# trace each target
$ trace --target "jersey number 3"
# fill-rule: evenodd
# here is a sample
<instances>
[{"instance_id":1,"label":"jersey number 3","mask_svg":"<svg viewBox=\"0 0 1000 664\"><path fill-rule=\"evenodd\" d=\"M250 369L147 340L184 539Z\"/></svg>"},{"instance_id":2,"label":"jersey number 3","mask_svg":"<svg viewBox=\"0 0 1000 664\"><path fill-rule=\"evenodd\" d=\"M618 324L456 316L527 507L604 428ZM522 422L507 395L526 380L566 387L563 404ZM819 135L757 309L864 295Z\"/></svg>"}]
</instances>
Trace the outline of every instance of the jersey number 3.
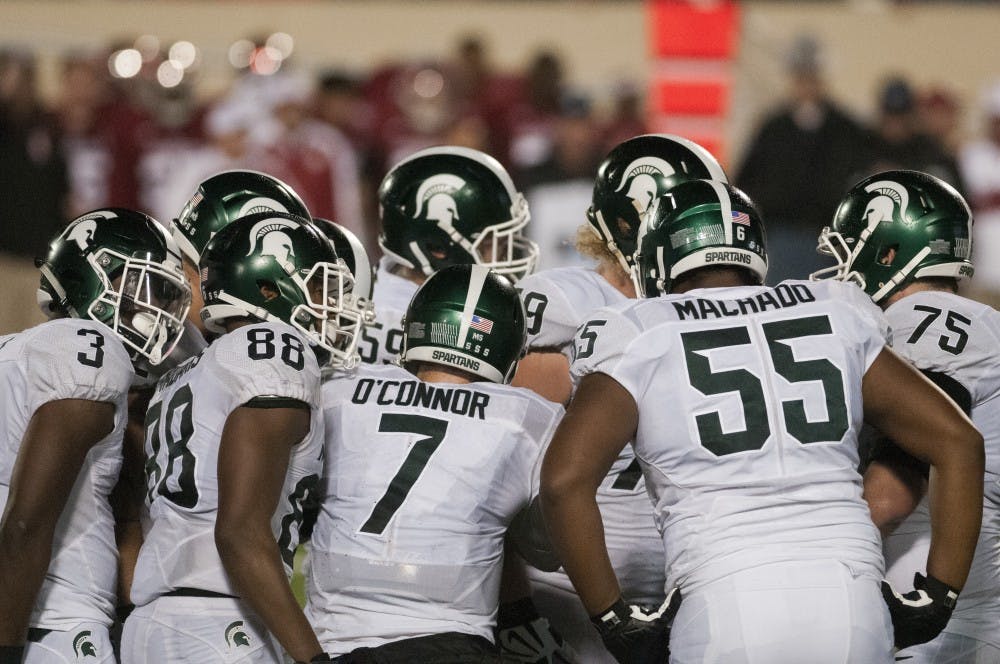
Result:
<instances>
[{"instance_id":1,"label":"jersey number 3","mask_svg":"<svg viewBox=\"0 0 1000 664\"><path fill-rule=\"evenodd\" d=\"M717 456L761 449L771 434L768 404L760 378L745 368L714 372L704 351L752 344L747 326L681 333L690 384L706 396L738 391L742 402L746 427L743 431L723 432L720 412L702 413L695 417L702 446ZM786 400L781 403L786 431L803 444L840 440L848 429L848 417L841 371L827 359L796 360L787 341L808 336L833 335L828 316L813 316L762 324L762 328L775 372L790 383L821 382L824 392L827 417L825 421L809 421L806 417L804 399Z\"/></svg>"}]
</instances>

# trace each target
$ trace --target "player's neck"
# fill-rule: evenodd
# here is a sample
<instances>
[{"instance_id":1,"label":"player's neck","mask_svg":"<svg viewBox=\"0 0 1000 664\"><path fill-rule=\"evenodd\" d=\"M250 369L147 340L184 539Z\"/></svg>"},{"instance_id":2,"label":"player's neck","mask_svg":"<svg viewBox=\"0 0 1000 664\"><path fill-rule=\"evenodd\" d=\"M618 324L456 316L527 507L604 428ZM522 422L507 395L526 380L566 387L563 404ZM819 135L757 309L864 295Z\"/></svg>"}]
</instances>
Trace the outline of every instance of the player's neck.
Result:
<instances>
[{"instance_id":1,"label":"player's neck","mask_svg":"<svg viewBox=\"0 0 1000 664\"><path fill-rule=\"evenodd\" d=\"M696 270L682 276L673 283L670 290L671 293L678 294L697 289L739 287L751 285L741 270L722 267L717 268L713 267Z\"/></svg>"},{"instance_id":2,"label":"player's neck","mask_svg":"<svg viewBox=\"0 0 1000 664\"><path fill-rule=\"evenodd\" d=\"M940 292L955 294L956 290L946 285L929 281L914 281L902 289L894 293L881 303L882 308L885 309L902 299L910 295L920 292L925 292L929 291Z\"/></svg>"},{"instance_id":3,"label":"player's neck","mask_svg":"<svg viewBox=\"0 0 1000 664\"><path fill-rule=\"evenodd\" d=\"M474 381L477 377L472 376L466 372L441 365L435 365L421 362L410 369L421 381L435 383L467 384Z\"/></svg>"},{"instance_id":4,"label":"player's neck","mask_svg":"<svg viewBox=\"0 0 1000 664\"><path fill-rule=\"evenodd\" d=\"M396 263L394 263L389 269L390 273L419 285L421 284L426 280L426 276L421 272L412 268Z\"/></svg>"},{"instance_id":5,"label":"player's neck","mask_svg":"<svg viewBox=\"0 0 1000 664\"><path fill-rule=\"evenodd\" d=\"M607 260L602 260L598 265L595 271L609 283L614 288L620 292L626 297L632 299L636 297L633 283L630 277L621 267L618 263Z\"/></svg>"}]
</instances>

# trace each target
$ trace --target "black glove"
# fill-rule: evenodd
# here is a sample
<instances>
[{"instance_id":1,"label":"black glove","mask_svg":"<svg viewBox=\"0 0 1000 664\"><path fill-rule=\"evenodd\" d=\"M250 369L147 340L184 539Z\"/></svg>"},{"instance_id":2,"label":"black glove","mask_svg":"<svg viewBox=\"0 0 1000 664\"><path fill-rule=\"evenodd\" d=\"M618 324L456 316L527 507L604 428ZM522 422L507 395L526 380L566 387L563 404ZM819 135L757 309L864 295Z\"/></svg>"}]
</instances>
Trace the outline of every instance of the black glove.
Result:
<instances>
[{"instance_id":1,"label":"black glove","mask_svg":"<svg viewBox=\"0 0 1000 664\"><path fill-rule=\"evenodd\" d=\"M575 664L578 660L577 654L558 632L552 628L547 618L540 616L530 597L500 605L498 617L497 643L501 650L501 661L506 662L516 662L526 664Z\"/></svg>"},{"instance_id":2,"label":"black glove","mask_svg":"<svg viewBox=\"0 0 1000 664\"><path fill-rule=\"evenodd\" d=\"M21 664L25 647L23 646L0 646L0 664Z\"/></svg>"},{"instance_id":3,"label":"black glove","mask_svg":"<svg viewBox=\"0 0 1000 664\"><path fill-rule=\"evenodd\" d=\"M638 606L627 606L621 598L610 608L591 618L599 632L606 648L622 664L661 664L667 660L670 625L681 601L680 589L674 588L660 607L653 612Z\"/></svg>"},{"instance_id":4,"label":"black glove","mask_svg":"<svg viewBox=\"0 0 1000 664\"><path fill-rule=\"evenodd\" d=\"M889 608L894 630L894 640L897 648L904 648L929 641L936 637L947 624L955 606L959 592L933 577L916 573L914 579L914 590L904 594L897 593L886 580L882 582L882 594Z\"/></svg>"}]
</instances>

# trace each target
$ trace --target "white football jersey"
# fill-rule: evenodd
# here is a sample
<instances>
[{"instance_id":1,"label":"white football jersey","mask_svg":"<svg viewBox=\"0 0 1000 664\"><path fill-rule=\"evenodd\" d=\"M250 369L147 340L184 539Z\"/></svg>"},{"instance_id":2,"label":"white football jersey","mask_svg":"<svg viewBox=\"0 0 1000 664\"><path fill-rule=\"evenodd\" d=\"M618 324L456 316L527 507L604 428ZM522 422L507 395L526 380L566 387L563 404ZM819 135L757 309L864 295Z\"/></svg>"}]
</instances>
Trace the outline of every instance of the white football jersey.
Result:
<instances>
[{"instance_id":1,"label":"white football jersey","mask_svg":"<svg viewBox=\"0 0 1000 664\"><path fill-rule=\"evenodd\" d=\"M397 366L361 366L351 378L327 381L323 387L326 451L322 508L313 533L307 613L325 650L337 654L407 638L455 631L493 639L502 563L504 536L512 520L537 494L541 458L564 409L524 389L484 382L465 384L426 383Z\"/></svg>"},{"instance_id":2,"label":"white football jersey","mask_svg":"<svg viewBox=\"0 0 1000 664\"><path fill-rule=\"evenodd\" d=\"M31 626L50 629L68 629L81 621L111 625L117 603L116 585L118 556L114 530L114 521L108 498L118 479L122 461L122 440L127 417L127 394L134 376L132 363L120 339L108 328L99 322L77 319L52 320L19 333L0 337L0 478L0 514L5 509L14 465L27 427L37 408L48 402L63 399L79 399L112 403L116 407L115 424L112 432L89 451L55 529L51 560L30 621Z\"/></svg>"},{"instance_id":3,"label":"white football jersey","mask_svg":"<svg viewBox=\"0 0 1000 664\"><path fill-rule=\"evenodd\" d=\"M362 362L370 364L395 363L402 348L403 340L402 321L411 299L420 285L393 273L388 269L392 264L383 259L378 266L372 299L375 307L376 321L362 329L358 349Z\"/></svg>"},{"instance_id":4,"label":"white football jersey","mask_svg":"<svg viewBox=\"0 0 1000 664\"><path fill-rule=\"evenodd\" d=\"M922 291L904 297L886 309L886 316L893 330L893 349L920 369L943 373L955 380L970 393L972 406L971 419L985 439L986 465L984 507L980 538L968 579L945 631L968 636L1000 647L1000 314L993 308L948 292ZM930 513L926 498L886 541L887 577L894 586L904 590L912 587L914 572L925 572L930 534Z\"/></svg>"},{"instance_id":5,"label":"white football jersey","mask_svg":"<svg viewBox=\"0 0 1000 664\"><path fill-rule=\"evenodd\" d=\"M881 576L883 564L879 537L861 495L857 435L863 421L861 378L884 346L887 330L883 314L857 286L836 282L786 281L774 288L760 286L695 290L685 294L641 300L595 312L576 335L572 371L575 379L592 372L604 372L623 386L635 399L639 414L635 451L646 478L665 548L667 585L688 590L755 566L789 560L840 559L857 574Z\"/></svg>"},{"instance_id":6,"label":"white football jersey","mask_svg":"<svg viewBox=\"0 0 1000 664\"><path fill-rule=\"evenodd\" d=\"M319 405L320 370L314 353L296 329L282 323L265 322L241 327L215 340L203 353L185 362L161 378L147 412L145 443L147 491L150 524L138 558L130 597L138 605L144 605L164 594L184 587L235 596L218 554L213 533L218 509L217 459L223 426L232 411L257 397L296 400L311 406L311 432L293 448L279 504L270 522L289 575L299 538L303 502L317 489L322 462L322 415Z\"/></svg>"},{"instance_id":7,"label":"white football jersey","mask_svg":"<svg viewBox=\"0 0 1000 664\"><path fill-rule=\"evenodd\" d=\"M604 522L606 544L625 599L632 603L659 605L664 596L664 555L662 541L656 526L642 473L631 446L625 446L599 490L596 497ZM575 333L591 313L604 306L626 303L630 300L593 269L582 267L566 267L542 271L526 277L518 285L524 301L529 352L539 349L556 350L570 358ZM573 592L572 584L562 570L550 573L528 568L533 582L551 585Z\"/></svg>"}]
</instances>

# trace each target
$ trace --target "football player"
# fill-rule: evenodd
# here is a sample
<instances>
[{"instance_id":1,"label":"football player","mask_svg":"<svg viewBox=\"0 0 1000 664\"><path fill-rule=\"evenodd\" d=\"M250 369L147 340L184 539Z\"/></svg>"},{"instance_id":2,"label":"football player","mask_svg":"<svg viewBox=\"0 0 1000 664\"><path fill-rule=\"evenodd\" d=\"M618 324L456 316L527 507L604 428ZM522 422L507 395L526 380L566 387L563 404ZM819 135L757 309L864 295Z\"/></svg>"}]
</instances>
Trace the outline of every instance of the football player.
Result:
<instances>
[{"instance_id":1,"label":"football player","mask_svg":"<svg viewBox=\"0 0 1000 664\"><path fill-rule=\"evenodd\" d=\"M696 143L675 135L656 134L633 137L616 146L601 163L594 186L593 203L578 233L578 251L598 261L596 268L570 267L547 270L528 276L520 284L527 312L529 353L520 364L513 384L525 386L554 401L567 403L571 393L569 358L574 333L591 312L603 306L623 302L636 296L630 274L640 220L655 210L670 188L685 180L701 178L726 182L725 173L712 155ZM639 466L630 447L625 447L597 494L604 521L608 548L626 600L637 604L658 606L664 599L664 552ZM583 609L565 573L529 570L536 605L586 663L612 661ZM525 634L518 634L522 642L532 642ZM500 633L503 642L515 634Z\"/></svg>"},{"instance_id":2,"label":"football player","mask_svg":"<svg viewBox=\"0 0 1000 664\"><path fill-rule=\"evenodd\" d=\"M204 180L171 224L170 231L183 255L184 272L192 292L192 302L181 340L171 355L134 386L129 395L129 421L126 427L123 465L119 480L112 497L115 510L119 556L122 604L118 612L123 620L133 606L128 594L137 555L142 542L141 522L145 495L145 476L143 461L144 420L156 381L162 374L204 350L210 333L206 331L202 318L203 303L198 265L201 254L211 237L233 220L249 214L267 211L287 212L308 218L309 214L297 194L280 180L260 172L244 170L223 171Z\"/></svg>"},{"instance_id":3,"label":"football player","mask_svg":"<svg viewBox=\"0 0 1000 664\"><path fill-rule=\"evenodd\" d=\"M464 264L443 268L423 282L405 313L401 365L362 365L349 380L330 380L322 387L326 431L323 503L312 537L312 572L309 580L307 612L325 649L352 662L499 662L494 639L505 536L512 528L512 541L530 562L552 569L559 564L551 555L537 509L531 510L542 452L564 409L529 391L508 386L524 347L524 315L520 298L510 282L486 266Z\"/></svg>"},{"instance_id":4,"label":"football player","mask_svg":"<svg viewBox=\"0 0 1000 664\"><path fill-rule=\"evenodd\" d=\"M664 622L676 608L669 645L671 663L723 661L875 663L892 661L892 622L880 587L883 565L879 537L861 494L857 436L863 417L935 467L934 547L921 596L891 602L895 625L918 625L947 604L965 581L979 529L981 507L982 437L950 400L885 346L886 324L881 312L858 288L837 282L786 281L773 288L762 286L767 267L763 224L748 197L720 182L696 180L678 184L640 228L634 273L640 300L599 310L576 333L572 371L580 385L547 453L542 470L542 506L557 552L583 603L608 648L619 661L651 661L649 647L665 648ZM667 586L684 594L677 610L677 592L654 614L626 604L607 553L595 494L620 451L630 440L643 469L665 545Z\"/></svg>"},{"instance_id":5,"label":"football player","mask_svg":"<svg viewBox=\"0 0 1000 664\"><path fill-rule=\"evenodd\" d=\"M159 382L147 414L145 443L150 525L139 555L131 595L137 607L124 624L122 662L145 663L196 661L283 662L282 648L297 661L323 661L322 650L288 584L304 506L316 489L322 464L322 414L319 406L320 364L352 343L338 326L345 294L353 280L330 242L310 220L287 213L263 212L231 221L205 245L200 262L206 326L219 336L206 350L167 373Z\"/></svg>"},{"instance_id":6,"label":"football player","mask_svg":"<svg viewBox=\"0 0 1000 664\"><path fill-rule=\"evenodd\" d=\"M111 207L93 211L74 220L51 244L47 256L37 262L41 272L39 304L52 320L17 334L0 337L0 401L4 426L0 439L0 506L4 507L0 530L0 661L20 663L26 637L25 663L71 662L86 657L96 662L114 662L108 631L115 617L117 564L114 520L108 500L122 463L127 394L137 373L163 362L179 339L191 297L182 269L180 251L164 227L142 213Z\"/></svg>"},{"instance_id":7,"label":"football player","mask_svg":"<svg viewBox=\"0 0 1000 664\"><path fill-rule=\"evenodd\" d=\"M836 257L837 266L816 274L856 283L883 309L891 327L895 351L916 366L966 411L985 439L986 462L985 489L980 537L969 578L955 606L941 634L929 642L900 652L897 658L917 663L1000 662L1000 504L1000 315L993 308L958 296L958 281L972 277L971 248L972 215L966 202L950 185L931 175L913 171L887 171L867 178L851 188L836 212L832 226L820 235L820 251ZM916 573L924 575L930 541L933 498L926 495L928 466L884 439L879 438L864 476L865 495L876 523L883 531L888 581L895 587L908 587ZM897 634L897 643L903 646L916 640L926 641L932 633Z\"/></svg>"},{"instance_id":8,"label":"football player","mask_svg":"<svg viewBox=\"0 0 1000 664\"><path fill-rule=\"evenodd\" d=\"M378 320L365 332L360 348L363 362L382 363L395 361L400 353L403 335L400 320L418 286L437 269L456 264L482 264L515 281L532 272L539 250L523 233L529 219L529 211L524 197L515 187L504 167L494 158L482 152L464 147L442 146L419 151L397 164L383 179L378 194L382 230L378 240L384 254L379 264L374 292Z\"/></svg>"}]
</instances>

